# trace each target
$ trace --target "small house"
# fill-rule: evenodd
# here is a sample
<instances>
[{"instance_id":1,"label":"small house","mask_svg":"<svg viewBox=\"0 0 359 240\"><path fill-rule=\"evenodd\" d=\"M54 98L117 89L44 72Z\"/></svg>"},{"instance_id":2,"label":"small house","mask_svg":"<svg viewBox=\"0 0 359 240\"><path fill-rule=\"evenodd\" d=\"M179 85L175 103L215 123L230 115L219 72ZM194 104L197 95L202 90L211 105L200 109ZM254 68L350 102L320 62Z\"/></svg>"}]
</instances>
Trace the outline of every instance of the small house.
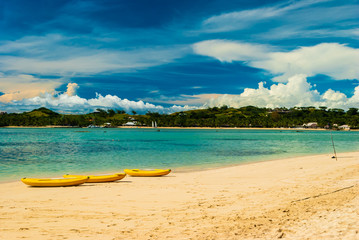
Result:
<instances>
[{"instance_id":1,"label":"small house","mask_svg":"<svg viewBox=\"0 0 359 240\"><path fill-rule=\"evenodd\" d=\"M350 130L350 126L348 125L340 125L342 126L338 126L339 131L340 130L349 131Z\"/></svg>"},{"instance_id":2,"label":"small house","mask_svg":"<svg viewBox=\"0 0 359 240\"><path fill-rule=\"evenodd\" d=\"M304 126L302 127L311 128L317 128L318 126L317 122L310 122L302 125Z\"/></svg>"},{"instance_id":3,"label":"small house","mask_svg":"<svg viewBox=\"0 0 359 240\"><path fill-rule=\"evenodd\" d=\"M135 121L131 122L128 122L122 125L125 126L136 126L137 124L137 122Z\"/></svg>"}]
</instances>

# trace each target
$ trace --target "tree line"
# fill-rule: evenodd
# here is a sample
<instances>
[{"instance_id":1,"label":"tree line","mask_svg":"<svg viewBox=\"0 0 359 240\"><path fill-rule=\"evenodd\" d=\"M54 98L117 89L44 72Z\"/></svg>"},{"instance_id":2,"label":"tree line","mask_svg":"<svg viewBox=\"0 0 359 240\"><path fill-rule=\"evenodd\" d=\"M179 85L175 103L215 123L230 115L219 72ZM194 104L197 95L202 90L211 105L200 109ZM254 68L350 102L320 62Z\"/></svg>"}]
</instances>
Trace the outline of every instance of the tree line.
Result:
<instances>
[{"instance_id":1,"label":"tree line","mask_svg":"<svg viewBox=\"0 0 359 240\"><path fill-rule=\"evenodd\" d=\"M274 109L249 106L237 108L224 107L217 107L179 112L168 114L162 114L155 112L148 112L145 114L137 114L134 110L130 114L120 109L98 109L94 112L86 114L60 114L46 108L41 108L35 109L29 112L17 113L2 113L0 116L0 126L46 126L53 125L73 127L102 126L103 125L114 127L121 126L128 122L132 122L136 125L141 126L151 126L154 121L161 127L257 127L262 128L297 127L309 122L316 122L320 128L331 128L342 125L348 125L353 129L359 129L359 113L357 108L351 108L346 111L339 109L329 109L325 107L316 108L312 107L276 108Z\"/></svg>"}]
</instances>

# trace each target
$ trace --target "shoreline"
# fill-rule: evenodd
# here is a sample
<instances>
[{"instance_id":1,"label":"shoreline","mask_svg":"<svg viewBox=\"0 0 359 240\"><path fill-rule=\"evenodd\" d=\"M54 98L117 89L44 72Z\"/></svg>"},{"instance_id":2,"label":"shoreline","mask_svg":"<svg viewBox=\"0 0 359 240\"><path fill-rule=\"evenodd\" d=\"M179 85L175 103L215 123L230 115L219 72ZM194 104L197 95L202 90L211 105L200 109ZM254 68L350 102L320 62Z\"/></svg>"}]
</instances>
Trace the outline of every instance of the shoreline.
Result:
<instances>
[{"instance_id":1,"label":"shoreline","mask_svg":"<svg viewBox=\"0 0 359 240\"><path fill-rule=\"evenodd\" d=\"M55 188L32 188L18 182L0 184L0 190L7 193L0 196L0 207L3 213L4 222L1 227L0 238L9 239L23 238L38 239L115 239L159 239L171 238L216 239L358 239L357 224L359 217L359 152L338 153L338 162L331 158L331 154L314 155L253 163L195 172L174 172L167 176L158 178L141 178L127 177L118 182L98 184L85 184L77 187Z\"/></svg>"},{"instance_id":2,"label":"shoreline","mask_svg":"<svg viewBox=\"0 0 359 240\"><path fill-rule=\"evenodd\" d=\"M309 153L301 155L293 156L284 156L280 158L267 159L261 160L260 159L252 161L247 161L238 163L234 163L223 165L204 165L188 166L184 166L176 168L171 168L173 173L192 173L223 169L248 165L260 163L280 161L288 159L292 159L304 157L321 157L334 154L330 153L323 153L313 154ZM102 175L118 173L123 173L123 168L119 171L113 171L109 170L100 171L96 171L76 172L76 174L84 175L88 174L89 175ZM15 180L0 180L0 185L2 184L19 182L23 176ZM49 174L48 176L42 178L61 178L64 173L58 173L53 175ZM350 153L359 155L359 151L350 151L348 152L337 152L337 154L350 154ZM35 173L34 176L28 176L31 177L38 178Z\"/></svg>"},{"instance_id":3,"label":"shoreline","mask_svg":"<svg viewBox=\"0 0 359 240\"><path fill-rule=\"evenodd\" d=\"M292 157L325 154L333 154L332 147L325 146L325 149L316 149L316 147L311 147L311 153L306 152L292 147L287 149L281 147L277 147L271 152L261 152L254 149L253 153L248 154L244 148L243 153L237 150L229 157L217 158L217 151L210 155L210 160L205 158L194 161L185 161L188 159L181 160L182 156L177 156L176 161L168 160L163 163L156 161L151 164L146 163L146 157L136 156L139 162L131 162L129 158L129 164L125 161L115 162L111 164L105 164L102 166L86 166L86 161L82 163L78 166L72 163L74 157L71 155L63 160L71 162L69 165L63 165L61 161L57 162L58 167L54 168L46 165L38 167L36 162L31 162L30 167L22 166L20 162L18 165L8 165L9 167L0 178L0 183L16 182L23 177L45 178L52 177L60 177L66 173L95 175L93 174L102 174L122 172L124 168L171 168L176 172L192 172L240 165L251 164L257 162L270 161ZM58 131L74 136L74 139L81 139L94 138L103 140L105 145L108 141L115 146L121 145L123 143L117 143L117 139L122 139L118 137L124 133L131 137L134 132L130 130L113 130L109 129L107 131L115 134L104 134L105 129L92 130L86 131L86 129L58 130L28 130L24 129L19 131L25 133L29 131L34 134L40 133L46 133L44 139L47 139L48 134L58 135ZM280 133L277 129L275 135L279 141L286 136L295 141L299 138L310 138L314 133L319 137L324 136L325 144L330 145L330 132L311 132L297 133L292 131ZM134 130L142 137L143 133L150 133L157 138L166 139L171 137L173 133L180 134L183 130L163 131L163 134L157 134L154 130ZM265 136L261 136L265 133L272 134L272 132L263 130L248 130L249 132L243 130L242 134L248 136L251 140L253 133L256 140L258 134L259 138L268 138ZM337 146L338 153L357 151L358 149L357 145L349 142L345 145ZM353 139L353 143L357 142L357 132L350 133L342 132L336 132L343 139ZM233 130L228 136L228 138L235 140L244 138L240 135L240 130ZM226 130L212 130L203 133L215 134L215 138L223 134L227 136ZM193 135L200 134L202 130L189 130ZM18 131L9 129L2 132L17 133ZM168 151L168 156L171 157L172 151ZM75 132L89 132L84 134ZM45 156L44 160L50 157L51 156ZM97 157L91 160L96 162ZM217 150L222 150L222 145ZM128 142L123 144L127 147ZM97 149L96 143L93 148ZM167 147L167 143L162 146ZM112 156L117 156L115 152ZM12 160L12 155L8 155ZM100 133L100 138L97 137Z\"/></svg>"},{"instance_id":4,"label":"shoreline","mask_svg":"<svg viewBox=\"0 0 359 240\"><path fill-rule=\"evenodd\" d=\"M154 129L152 130L161 129L178 129L187 130L185 129L194 130L272 130L299 131L342 131L346 132L355 131L359 131L359 129L342 130L338 130L319 128L287 128L283 127L277 128L271 128L249 127L160 127L154 128L146 126L117 126L119 127L101 128L94 128L97 129ZM63 126L51 125L49 126L4 126L0 127L0 129L2 128L6 129L7 128L22 128L39 129L43 128L47 129L54 128L79 129L93 129L91 128L83 127Z\"/></svg>"}]
</instances>

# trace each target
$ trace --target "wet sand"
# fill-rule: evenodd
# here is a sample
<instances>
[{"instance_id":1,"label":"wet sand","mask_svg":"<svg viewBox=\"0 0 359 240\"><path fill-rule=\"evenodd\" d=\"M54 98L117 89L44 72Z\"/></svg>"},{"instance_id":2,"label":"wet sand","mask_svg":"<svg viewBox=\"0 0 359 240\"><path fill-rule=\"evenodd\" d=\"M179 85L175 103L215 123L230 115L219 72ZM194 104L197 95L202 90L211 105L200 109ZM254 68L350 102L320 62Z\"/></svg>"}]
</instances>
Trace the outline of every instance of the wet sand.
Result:
<instances>
[{"instance_id":1,"label":"wet sand","mask_svg":"<svg viewBox=\"0 0 359 240\"><path fill-rule=\"evenodd\" d=\"M20 182L6 183L0 184L0 239L159 239L359 239L359 152L338 154L338 162L329 155L320 155L278 160L196 172L172 173L166 177L142 178L127 177L120 181L112 183L88 183L77 187L39 188L29 187Z\"/></svg>"}]
</instances>

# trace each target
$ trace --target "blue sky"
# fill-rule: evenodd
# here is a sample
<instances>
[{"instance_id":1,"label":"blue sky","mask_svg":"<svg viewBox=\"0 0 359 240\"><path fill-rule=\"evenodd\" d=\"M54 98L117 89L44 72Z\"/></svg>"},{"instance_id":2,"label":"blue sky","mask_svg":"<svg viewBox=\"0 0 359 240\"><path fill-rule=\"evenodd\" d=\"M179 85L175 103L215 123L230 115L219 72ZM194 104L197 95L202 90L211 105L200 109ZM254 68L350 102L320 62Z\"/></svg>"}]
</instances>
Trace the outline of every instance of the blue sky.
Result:
<instances>
[{"instance_id":1,"label":"blue sky","mask_svg":"<svg viewBox=\"0 0 359 240\"><path fill-rule=\"evenodd\" d=\"M64 112L87 112L97 108L121 108L126 110L170 112L201 107L226 105L234 107L249 105L264 107L323 106L344 108L359 107L359 1L312 0L292 1L195 1L149 1L75 0L69 1L45 0L34 2L25 0L0 1L0 111L19 112L42 106Z\"/></svg>"}]
</instances>

